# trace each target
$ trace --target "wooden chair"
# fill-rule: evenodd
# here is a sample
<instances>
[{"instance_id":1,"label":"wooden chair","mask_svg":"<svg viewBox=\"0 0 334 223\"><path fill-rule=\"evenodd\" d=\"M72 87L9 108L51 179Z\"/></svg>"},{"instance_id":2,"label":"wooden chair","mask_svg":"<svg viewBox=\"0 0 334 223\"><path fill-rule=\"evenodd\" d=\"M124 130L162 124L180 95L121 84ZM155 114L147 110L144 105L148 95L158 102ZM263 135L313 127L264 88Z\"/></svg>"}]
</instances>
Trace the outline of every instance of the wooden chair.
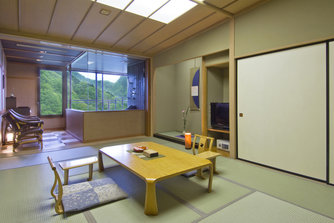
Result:
<instances>
[{"instance_id":1,"label":"wooden chair","mask_svg":"<svg viewBox=\"0 0 334 223\"><path fill-rule=\"evenodd\" d=\"M96 206L110 202L126 198L127 194L110 178L97 179L92 181L79 183L68 185L63 185L56 168L51 158L48 156L47 158L55 177L51 192L52 197L55 199L55 210L57 214L60 214L68 212L80 211ZM58 194L55 193L56 186L58 186Z\"/></svg>"},{"instance_id":2,"label":"wooden chair","mask_svg":"<svg viewBox=\"0 0 334 223\"><path fill-rule=\"evenodd\" d=\"M195 133L193 142L192 147L193 154L202 158L205 158L210 160L213 164L213 169L214 173L217 173L216 168L216 157L220 156L221 154L216 152L212 146L213 144L214 138L206 136L196 134ZM202 173L204 171L201 169L197 171L197 176L204 178ZM195 148L196 144L199 144L198 145L197 154ZM199 138L199 142L197 143L197 141Z\"/></svg>"}]
</instances>

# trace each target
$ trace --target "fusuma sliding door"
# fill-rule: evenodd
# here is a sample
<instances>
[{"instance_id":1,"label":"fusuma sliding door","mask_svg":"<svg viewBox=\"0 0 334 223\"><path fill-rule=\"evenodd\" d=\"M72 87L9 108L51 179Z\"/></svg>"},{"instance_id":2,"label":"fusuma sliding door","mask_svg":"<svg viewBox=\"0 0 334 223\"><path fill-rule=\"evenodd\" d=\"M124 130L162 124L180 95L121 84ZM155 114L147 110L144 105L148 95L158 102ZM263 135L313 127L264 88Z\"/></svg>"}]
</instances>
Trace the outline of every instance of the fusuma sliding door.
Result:
<instances>
[{"instance_id":1,"label":"fusuma sliding door","mask_svg":"<svg viewBox=\"0 0 334 223\"><path fill-rule=\"evenodd\" d=\"M327 159L326 138L326 43L317 44L244 58L237 59L237 75L238 145L238 158L272 167L321 180L326 180L326 163Z\"/></svg>"}]
</instances>

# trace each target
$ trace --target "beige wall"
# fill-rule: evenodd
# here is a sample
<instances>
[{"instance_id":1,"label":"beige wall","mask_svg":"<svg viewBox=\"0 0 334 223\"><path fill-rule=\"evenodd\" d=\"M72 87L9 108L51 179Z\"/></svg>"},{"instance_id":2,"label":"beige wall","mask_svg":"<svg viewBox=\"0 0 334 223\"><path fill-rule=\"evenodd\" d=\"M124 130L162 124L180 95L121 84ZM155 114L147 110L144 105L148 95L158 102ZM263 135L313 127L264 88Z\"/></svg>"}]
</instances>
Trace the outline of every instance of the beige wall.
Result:
<instances>
[{"instance_id":1,"label":"beige wall","mask_svg":"<svg viewBox=\"0 0 334 223\"><path fill-rule=\"evenodd\" d=\"M183 131L183 127L182 110L185 110L190 104L190 69L194 67L201 67L201 58L196 58L172 65L160 67L156 70L155 77L155 96L154 98L155 102L154 115L155 124L154 133L173 131ZM189 111L187 118L187 131L190 131L194 133L201 133L201 128L200 115L201 117L200 111ZM200 98L200 108L202 105L202 101ZM200 91L202 90L201 83L200 84Z\"/></svg>"},{"instance_id":2,"label":"beige wall","mask_svg":"<svg viewBox=\"0 0 334 223\"><path fill-rule=\"evenodd\" d=\"M154 83L155 93L154 98L155 100L153 112L154 116L153 120L155 120L155 124L153 129L153 133L172 131L176 130L176 121L175 117L177 116L175 109L173 105L176 97L176 92L173 90L176 80L175 65L167 66L158 68L155 73Z\"/></svg>"},{"instance_id":3,"label":"beige wall","mask_svg":"<svg viewBox=\"0 0 334 223\"><path fill-rule=\"evenodd\" d=\"M6 86L7 95L12 95L13 93L16 98L16 107L27 106L31 108L31 115L37 115L38 111L38 105L37 101L38 95L38 75L39 69L38 65L34 64L13 62L8 62L7 67L7 88ZM65 117L55 117L53 118L41 118L44 122L44 129L65 129Z\"/></svg>"},{"instance_id":4,"label":"beige wall","mask_svg":"<svg viewBox=\"0 0 334 223\"><path fill-rule=\"evenodd\" d=\"M16 98L16 106L18 107L23 106L27 106L31 108L31 115L37 115L37 93L38 73L37 66L33 64L23 63L8 62L7 71L7 95L10 96L13 94Z\"/></svg>"},{"instance_id":5,"label":"beige wall","mask_svg":"<svg viewBox=\"0 0 334 223\"><path fill-rule=\"evenodd\" d=\"M204 55L212 54L213 52L217 52L225 50L229 48L229 24L230 23L226 22L213 29L210 30L201 35L196 36L189 40L180 44L175 47L160 54L154 57L153 67L159 67L161 66L175 64L191 58L195 58Z\"/></svg>"},{"instance_id":6,"label":"beige wall","mask_svg":"<svg viewBox=\"0 0 334 223\"><path fill-rule=\"evenodd\" d=\"M236 17L235 24L235 55L238 57L263 51L285 47L290 45L294 45L325 38L334 37L334 15L333 11L334 7L334 1L330 0L271 0L252 11Z\"/></svg>"},{"instance_id":7,"label":"beige wall","mask_svg":"<svg viewBox=\"0 0 334 223\"><path fill-rule=\"evenodd\" d=\"M236 16L235 23L235 53L236 57L284 47L291 45L296 45L321 39L334 37L334 15L333 11L334 5L334 1L330 0L271 0L252 10ZM219 26L178 45L177 46L154 57L154 67L173 64L192 58L210 54L228 49L230 44L229 35L229 22L227 21Z\"/></svg>"},{"instance_id":8,"label":"beige wall","mask_svg":"<svg viewBox=\"0 0 334 223\"><path fill-rule=\"evenodd\" d=\"M235 57L240 57L246 55L253 54L294 45L298 45L328 38L334 38L334 13L332 12L334 7L334 1L330 0L271 0L255 8L235 17L235 22L234 39L229 39L231 35L230 31L233 26L229 26L231 22L227 21L219 26L178 45L154 57L153 69L165 65L175 64L188 59L215 53L227 49L234 45L235 49ZM231 93L236 93L235 82L229 85L230 93L230 98L235 99L229 103L236 104L236 99ZM229 72L230 80L236 76L235 72ZM235 133L233 130L230 134L231 139L235 138ZM160 114L162 118L166 113ZM201 123L201 118L196 121ZM161 122L157 118L156 122ZM235 68L230 64L232 68Z\"/></svg>"}]
</instances>

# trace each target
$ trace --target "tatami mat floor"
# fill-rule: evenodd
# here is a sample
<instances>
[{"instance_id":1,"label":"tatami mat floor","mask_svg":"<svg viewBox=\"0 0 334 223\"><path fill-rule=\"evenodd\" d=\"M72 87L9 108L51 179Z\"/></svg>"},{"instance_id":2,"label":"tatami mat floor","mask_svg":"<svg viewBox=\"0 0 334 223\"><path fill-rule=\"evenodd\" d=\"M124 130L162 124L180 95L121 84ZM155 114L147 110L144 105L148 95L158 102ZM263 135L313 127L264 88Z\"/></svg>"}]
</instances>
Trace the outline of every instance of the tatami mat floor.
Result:
<instances>
[{"instance_id":1,"label":"tatami mat floor","mask_svg":"<svg viewBox=\"0 0 334 223\"><path fill-rule=\"evenodd\" d=\"M0 222L144 222L242 222L253 223L266 222L299 222L303 223L320 222L329 222L334 223L334 187L329 185L280 172L244 162L223 157L217 158L217 169L219 173L214 176L212 193L207 193L207 179L203 180L195 177L187 178L179 176L162 181L157 184L157 195L159 211L158 216L146 216L144 213L145 183L139 178L107 158L104 158L106 169L101 173L97 171L97 165L94 166L93 178L111 177L130 196L126 199L104 205L79 213L65 216L56 214L54 210L54 201L50 195L50 190L53 183L53 174L46 160L46 156L51 155L55 162L94 155L103 146L142 141L154 141L178 149L185 151L182 145L150 137L135 137L133 138L93 143L65 150L46 151L42 153L0 158L0 177L1 181L0 196ZM87 177L87 168L82 167L70 171L70 183L84 181Z\"/></svg>"}]
</instances>

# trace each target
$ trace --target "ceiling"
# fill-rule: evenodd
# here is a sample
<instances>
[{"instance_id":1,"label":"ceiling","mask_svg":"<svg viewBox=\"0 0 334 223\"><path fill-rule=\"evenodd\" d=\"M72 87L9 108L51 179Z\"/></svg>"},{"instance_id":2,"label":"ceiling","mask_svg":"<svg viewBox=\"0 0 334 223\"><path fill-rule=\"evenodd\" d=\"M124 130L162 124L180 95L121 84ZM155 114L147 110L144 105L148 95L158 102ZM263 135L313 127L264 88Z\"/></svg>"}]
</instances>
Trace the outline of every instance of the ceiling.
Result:
<instances>
[{"instance_id":1,"label":"ceiling","mask_svg":"<svg viewBox=\"0 0 334 223\"><path fill-rule=\"evenodd\" d=\"M7 61L22 62L41 64L46 65L66 67L83 53L82 51L75 50L44 45L40 44L27 43L7 40L3 40L1 41Z\"/></svg>"},{"instance_id":2,"label":"ceiling","mask_svg":"<svg viewBox=\"0 0 334 223\"><path fill-rule=\"evenodd\" d=\"M0 32L1 34L27 37L40 40L44 40L66 44L110 51L146 57L153 56L165 50L174 46L191 37L227 20L232 16L257 4L264 0L205 0L204 5L200 4L170 23L166 24L124 11L88 0L0 0ZM110 11L110 15L103 15L99 13L103 9Z\"/></svg>"}]
</instances>

